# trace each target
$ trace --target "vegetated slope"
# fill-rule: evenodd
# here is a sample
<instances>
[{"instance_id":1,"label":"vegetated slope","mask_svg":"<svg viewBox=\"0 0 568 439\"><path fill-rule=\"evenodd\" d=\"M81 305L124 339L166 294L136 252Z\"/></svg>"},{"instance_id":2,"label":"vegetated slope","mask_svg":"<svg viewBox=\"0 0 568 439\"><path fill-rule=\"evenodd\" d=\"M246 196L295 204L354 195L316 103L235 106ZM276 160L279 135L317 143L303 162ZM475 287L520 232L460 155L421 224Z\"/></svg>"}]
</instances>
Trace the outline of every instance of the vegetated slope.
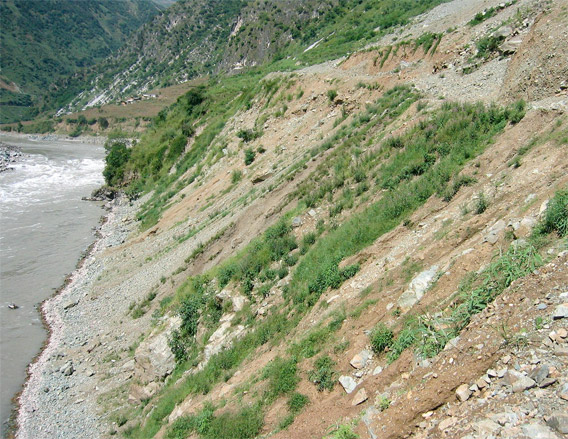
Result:
<instances>
[{"instance_id":1,"label":"vegetated slope","mask_svg":"<svg viewBox=\"0 0 568 439\"><path fill-rule=\"evenodd\" d=\"M377 1L332 0L328 1L226 0L213 2L183 0L178 2L135 35L120 53L103 63L90 73L90 83L82 85L86 88L67 108L75 109L106 103L123 96L133 95L157 86L170 85L196 76L223 71L235 71L282 58L282 67L296 68L303 63L312 63L338 57L377 38L397 25L405 23L411 18L438 4L444 0L398 1L385 0Z\"/></svg>"},{"instance_id":2,"label":"vegetated slope","mask_svg":"<svg viewBox=\"0 0 568 439\"><path fill-rule=\"evenodd\" d=\"M249 73L217 78L191 90L158 116L136 145L129 147L119 140L110 142L106 181L142 199L116 208L116 235L104 238L113 243L86 268L93 283L55 301L53 307L70 327L66 357L51 356L35 398L43 428L64 428L57 419L79 420L83 405L99 403L98 435L140 438L252 438L264 435L279 438L478 437L488 430L514 439L538 430L554 438L554 416L566 409L566 320L552 317L566 297L568 126L566 96L559 79L539 95L539 103L518 101L505 106L493 102L509 86L509 67L532 63L538 70L546 61L539 46L532 48L525 36L540 32L566 50L565 4L524 1L504 6L480 1L451 2L431 11L416 26L404 29L405 41L384 40L379 46L355 53L343 62L317 65L292 73ZM69 377L51 373L72 359L78 371ZM462 25L439 36L440 20ZM522 40L512 54L502 47L515 38ZM55 389L71 384L72 392L43 391L44 386ZM508 37L495 37L504 25L513 27ZM483 40L493 36L498 39L489 51ZM425 23L438 35L422 33ZM534 377L527 383L516 369ZM31 419L22 431L34 431ZM493 78L481 84L479 75Z\"/></svg>"},{"instance_id":3,"label":"vegetated slope","mask_svg":"<svg viewBox=\"0 0 568 439\"><path fill-rule=\"evenodd\" d=\"M49 96L57 91L57 80L64 76L70 76L78 70L92 65L104 59L121 46L129 35L162 10L153 0L125 0L117 2L102 0L84 2L71 0L5 0L0 4L2 66L0 88L0 101L2 113L0 124L33 116L48 105L54 105ZM65 93L58 98L65 99ZM36 105L35 112L31 107Z\"/></svg>"}]
</instances>

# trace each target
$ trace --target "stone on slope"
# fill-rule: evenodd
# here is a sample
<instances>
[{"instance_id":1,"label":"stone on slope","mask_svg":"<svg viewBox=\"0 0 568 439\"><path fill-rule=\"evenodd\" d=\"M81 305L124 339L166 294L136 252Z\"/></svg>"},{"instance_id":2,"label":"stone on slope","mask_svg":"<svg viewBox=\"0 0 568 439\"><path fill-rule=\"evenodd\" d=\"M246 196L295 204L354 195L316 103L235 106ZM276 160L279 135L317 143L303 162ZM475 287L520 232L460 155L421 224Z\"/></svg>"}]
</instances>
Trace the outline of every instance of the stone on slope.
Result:
<instances>
[{"instance_id":1,"label":"stone on slope","mask_svg":"<svg viewBox=\"0 0 568 439\"><path fill-rule=\"evenodd\" d=\"M361 388L355 395L351 403L352 407L360 404L366 401L368 398L367 394L364 388Z\"/></svg>"},{"instance_id":2,"label":"stone on slope","mask_svg":"<svg viewBox=\"0 0 568 439\"><path fill-rule=\"evenodd\" d=\"M348 394L352 393L355 389L357 386L357 384L353 378L349 376L340 376L339 381L339 382L342 386L346 392Z\"/></svg>"},{"instance_id":3,"label":"stone on slope","mask_svg":"<svg viewBox=\"0 0 568 439\"><path fill-rule=\"evenodd\" d=\"M371 355L370 351L366 350L363 350L357 354L351 359L350 364L353 367L357 369L361 369L365 367Z\"/></svg>"},{"instance_id":4,"label":"stone on slope","mask_svg":"<svg viewBox=\"0 0 568 439\"><path fill-rule=\"evenodd\" d=\"M404 309L408 309L415 305L423 296L436 277L438 270L438 266L434 265L427 270L420 273L410 282L409 287L400 297L398 300L398 306Z\"/></svg>"}]
</instances>

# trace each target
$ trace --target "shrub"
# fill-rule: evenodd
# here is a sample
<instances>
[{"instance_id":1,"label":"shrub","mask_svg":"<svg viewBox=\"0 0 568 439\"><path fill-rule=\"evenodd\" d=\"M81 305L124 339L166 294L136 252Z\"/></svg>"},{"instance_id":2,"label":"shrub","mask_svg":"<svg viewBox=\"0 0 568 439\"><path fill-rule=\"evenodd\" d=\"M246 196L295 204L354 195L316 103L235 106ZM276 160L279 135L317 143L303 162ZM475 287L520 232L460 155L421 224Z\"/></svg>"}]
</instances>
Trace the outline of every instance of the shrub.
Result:
<instances>
[{"instance_id":1,"label":"shrub","mask_svg":"<svg viewBox=\"0 0 568 439\"><path fill-rule=\"evenodd\" d=\"M295 358L285 360L279 357L277 357L264 369L263 378L269 380L269 396L274 399L281 395L288 394L295 390L300 378L297 375L297 363Z\"/></svg>"},{"instance_id":2,"label":"shrub","mask_svg":"<svg viewBox=\"0 0 568 439\"><path fill-rule=\"evenodd\" d=\"M285 266L281 266L278 270L277 274L278 274L279 279L283 279L284 278L288 275L289 271L287 267Z\"/></svg>"},{"instance_id":3,"label":"shrub","mask_svg":"<svg viewBox=\"0 0 568 439\"><path fill-rule=\"evenodd\" d=\"M118 185L123 181L125 166L129 159L131 154L131 152L124 143L114 141L111 146L107 148L109 151L105 159L106 165L103 171L103 175L107 184L111 186Z\"/></svg>"},{"instance_id":4,"label":"shrub","mask_svg":"<svg viewBox=\"0 0 568 439\"><path fill-rule=\"evenodd\" d=\"M353 429L351 425L346 424L339 426L339 428L332 434L331 438L334 439L359 439L359 435L353 432Z\"/></svg>"},{"instance_id":5,"label":"shrub","mask_svg":"<svg viewBox=\"0 0 568 439\"><path fill-rule=\"evenodd\" d=\"M535 234L545 234L553 232L557 233L559 237L565 237L568 233L568 188L558 191L548 203L543 219L535 229Z\"/></svg>"},{"instance_id":6,"label":"shrub","mask_svg":"<svg viewBox=\"0 0 568 439\"><path fill-rule=\"evenodd\" d=\"M327 91L327 97L332 104L337 96L337 90L333 89L331 89Z\"/></svg>"},{"instance_id":7,"label":"shrub","mask_svg":"<svg viewBox=\"0 0 568 439\"><path fill-rule=\"evenodd\" d=\"M309 402L309 398L301 393L295 392L290 396L287 404L289 409L291 413L295 414L300 412Z\"/></svg>"},{"instance_id":8,"label":"shrub","mask_svg":"<svg viewBox=\"0 0 568 439\"><path fill-rule=\"evenodd\" d=\"M379 323L373 330L370 335L370 341L373 351L378 354L383 352L386 348L390 347L393 341L393 332L383 323Z\"/></svg>"},{"instance_id":9,"label":"shrub","mask_svg":"<svg viewBox=\"0 0 568 439\"><path fill-rule=\"evenodd\" d=\"M262 135L260 132L248 129L242 129L237 132L237 137L241 138L245 143L252 142L250 141L254 140Z\"/></svg>"},{"instance_id":10,"label":"shrub","mask_svg":"<svg viewBox=\"0 0 568 439\"><path fill-rule=\"evenodd\" d=\"M232 184L237 184L242 178L242 172L239 170L233 170L233 171L231 175L231 180Z\"/></svg>"},{"instance_id":11,"label":"shrub","mask_svg":"<svg viewBox=\"0 0 568 439\"><path fill-rule=\"evenodd\" d=\"M245 156L244 161L247 166L253 163L255 159L255 151L250 148L249 148L245 150Z\"/></svg>"},{"instance_id":12,"label":"shrub","mask_svg":"<svg viewBox=\"0 0 568 439\"><path fill-rule=\"evenodd\" d=\"M315 243L316 239L316 235L314 232L310 232L306 234L305 234L302 239L302 244L307 247L312 245Z\"/></svg>"},{"instance_id":13,"label":"shrub","mask_svg":"<svg viewBox=\"0 0 568 439\"><path fill-rule=\"evenodd\" d=\"M489 204L483 192L480 192L477 199L475 203L474 210L475 214L481 214L486 211L487 208Z\"/></svg>"},{"instance_id":14,"label":"shrub","mask_svg":"<svg viewBox=\"0 0 568 439\"><path fill-rule=\"evenodd\" d=\"M315 361L313 370L309 372L309 378L316 386L319 392L326 390L332 390L335 385L337 374L333 368L335 363L329 356L325 355Z\"/></svg>"},{"instance_id":15,"label":"shrub","mask_svg":"<svg viewBox=\"0 0 568 439\"><path fill-rule=\"evenodd\" d=\"M414 344L417 338L416 329L410 325L407 325L398 335L394 341L391 345L391 349L387 357L388 362L391 363L400 357L403 351Z\"/></svg>"}]
</instances>

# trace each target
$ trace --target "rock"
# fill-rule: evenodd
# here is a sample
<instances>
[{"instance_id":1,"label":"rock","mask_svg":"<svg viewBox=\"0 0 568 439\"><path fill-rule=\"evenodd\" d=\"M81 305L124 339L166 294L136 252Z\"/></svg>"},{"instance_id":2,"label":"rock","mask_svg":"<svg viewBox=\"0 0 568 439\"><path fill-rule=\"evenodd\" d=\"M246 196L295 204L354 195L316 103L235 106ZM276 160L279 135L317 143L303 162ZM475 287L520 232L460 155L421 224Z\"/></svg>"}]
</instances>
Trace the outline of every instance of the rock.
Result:
<instances>
[{"instance_id":1,"label":"rock","mask_svg":"<svg viewBox=\"0 0 568 439\"><path fill-rule=\"evenodd\" d=\"M65 305L64 305L63 309L66 310L70 309L76 306L79 302L78 300L69 302Z\"/></svg>"},{"instance_id":2,"label":"rock","mask_svg":"<svg viewBox=\"0 0 568 439\"><path fill-rule=\"evenodd\" d=\"M297 228L301 226L303 223L301 218L299 217L294 217L291 224L293 228Z\"/></svg>"},{"instance_id":3,"label":"rock","mask_svg":"<svg viewBox=\"0 0 568 439\"><path fill-rule=\"evenodd\" d=\"M144 383L161 380L171 374L175 366L175 359L168 343L168 336L170 332L168 330L149 336L146 340L142 341L136 350L134 357L135 365L135 375ZM171 322L170 329L174 326Z\"/></svg>"},{"instance_id":4,"label":"rock","mask_svg":"<svg viewBox=\"0 0 568 439\"><path fill-rule=\"evenodd\" d=\"M487 385L488 384L483 378L479 378L475 383L478 387L480 389L484 389Z\"/></svg>"},{"instance_id":5,"label":"rock","mask_svg":"<svg viewBox=\"0 0 568 439\"><path fill-rule=\"evenodd\" d=\"M252 180L252 184L257 184L262 182L266 180L271 177L272 177L273 173L271 172L267 173L266 173L255 176Z\"/></svg>"},{"instance_id":6,"label":"rock","mask_svg":"<svg viewBox=\"0 0 568 439\"><path fill-rule=\"evenodd\" d=\"M568 337L568 330L565 328L561 328L557 330L557 334L560 338L564 339Z\"/></svg>"},{"instance_id":7,"label":"rock","mask_svg":"<svg viewBox=\"0 0 568 439\"><path fill-rule=\"evenodd\" d=\"M559 397L564 400L568 401L568 383L565 383L559 391Z\"/></svg>"},{"instance_id":8,"label":"rock","mask_svg":"<svg viewBox=\"0 0 568 439\"><path fill-rule=\"evenodd\" d=\"M545 388L557 382L556 378L553 378L549 377L544 379L539 383L538 384L539 388Z\"/></svg>"},{"instance_id":9,"label":"rock","mask_svg":"<svg viewBox=\"0 0 568 439\"><path fill-rule=\"evenodd\" d=\"M474 430L484 437L488 437L491 435L493 435L501 428L499 424L489 419L485 419L475 423L473 426Z\"/></svg>"},{"instance_id":10,"label":"rock","mask_svg":"<svg viewBox=\"0 0 568 439\"><path fill-rule=\"evenodd\" d=\"M381 366L377 366L373 371L373 376L375 376L379 374L383 371L383 368Z\"/></svg>"},{"instance_id":11,"label":"rock","mask_svg":"<svg viewBox=\"0 0 568 439\"><path fill-rule=\"evenodd\" d=\"M557 412L548 418L546 422L548 426L559 432L563 434L568 434L568 414L562 413Z\"/></svg>"},{"instance_id":12,"label":"rock","mask_svg":"<svg viewBox=\"0 0 568 439\"><path fill-rule=\"evenodd\" d=\"M365 410L363 415L361 419L367 428L367 430L371 439L377 439L378 437L376 433L374 431L372 427L372 422L375 416L379 414L380 412L378 409L373 406L372 406Z\"/></svg>"},{"instance_id":13,"label":"rock","mask_svg":"<svg viewBox=\"0 0 568 439\"><path fill-rule=\"evenodd\" d=\"M490 228L486 236L484 237L483 242L488 242L493 245L498 241L499 237L503 231L506 227L506 224L504 220L499 220Z\"/></svg>"},{"instance_id":14,"label":"rock","mask_svg":"<svg viewBox=\"0 0 568 439\"><path fill-rule=\"evenodd\" d=\"M353 392L357 386L357 384L353 378L349 376L340 376L339 381L339 382L342 386L347 394L349 394Z\"/></svg>"},{"instance_id":15,"label":"rock","mask_svg":"<svg viewBox=\"0 0 568 439\"><path fill-rule=\"evenodd\" d=\"M317 212L313 209L310 209L308 212L308 216L309 214L312 218L313 217L317 216Z\"/></svg>"},{"instance_id":16,"label":"rock","mask_svg":"<svg viewBox=\"0 0 568 439\"><path fill-rule=\"evenodd\" d=\"M443 432L451 427L457 423L458 419L454 417L448 417L440 422L438 425L438 429L442 432Z\"/></svg>"},{"instance_id":17,"label":"rock","mask_svg":"<svg viewBox=\"0 0 568 439\"><path fill-rule=\"evenodd\" d=\"M436 277L438 270L438 266L434 265L427 270L420 273L410 282L409 287L400 297L398 300L398 305L404 309L408 309L415 305L423 296Z\"/></svg>"},{"instance_id":18,"label":"rock","mask_svg":"<svg viewBox=\"0 0 568 439\"><path fill-rule=\"evenodd\" d=\"M497 30L492 35L498 38L506 38L512 35L513 31L512 27L508 26L503 26Z\"/></svg>"},{"instance_id":19,"label":"rock","mask_svg":"<svg viewBox=\"0 0 568 439\"><path fill-rule=\"evenodd\" d=\"M547 427L543 425L539 424L525 424L521 426L522 433L529 439L559 439L557 435L551 430Z\"/></svg>"},{"instance_id":20,"label":"rock","mask_svg":"<svg viewBox=\"0 0 568 439\"><path fill-rule=\"evenodd\" d=\"M71 376L74 372L75 371L73 365L74 364L70 361L68 361L61 367L60 371L63 375L67 376Z\"/></svg>"},{"instance_id":21,"label":"rock","mask_svg":"<svg viewBox=\"0 0 568 439\"><path fill-rule=\"evenodd\" d=\"M460 402L464 402L468 400L472 393L467 384L461 384L456 390L456 395Z\"/></svg>"},{"instance_id":22,"label":"rock","mask_svg":"<svg viewBox=\"0 0 568 439\"><path fill-rule=\"evenodd\" d=\"M544 303L540 303L537 305L537 309L540 310L545 310L547 309L547 305Z\"/></svg>"},{"instance_id":23,"label":"rock","mask_svg":"<svg viewBox=\"0 0 568 439\"><path fill-rule=\"evenodd\" d=\"M512 387L513 392L517 393L534 387L536 386L536 382L532 379L515 370L508 370L503 378L503 382L508 385Z\"/></svg>"},{"instance_id":24,"label":"rock","mask_svg":"<svg viewBox=\"0 0 568 439\"><path fill-rule=\"evenodd\" d=\"M365 367L371 355L371 353L367 350L363 350L354 356L350 362L351 366L357 369L361 369Z\"/></svg>"},{"instance_id":25,"label":"rock","mask_svg":"<svg viewBox=\"0 0 568 439\"><path fill-rule=\"evenodd\" d=\"M366 401L368 398L367 394L364 388L361 388L355 395L351 403L352 407L360 404Z\"/></svg>"},{"instance_id":26,"label":"rock","mask_svg":"<svg viewBox=\"0 0 568 439\"><path fill-rule=\"evenodd\" d=\"M568 317L568 303L563 303L562 305L558 305L554 311L554 314L552 314L552 318L555 320L564 319Z\"/></svg>"},{"instance_id":27,"label":"rock","mask_svg":"<svg viewBox=\"0 0 568 439\"><path fill-rule=\"evenodd\" d=\"M533 379L539 386L542 383L544 379L548 377L549 373L549 367L546 365L540 365L542 366L536 368L529 374L529 378Z\"/></svg>"},{"instance_id":28,"label":"rock","mask_svg":"<svg viewBox=\"0 0 568 439\"><path fill-rule=\"evenodd\" d=\"M519 48L520 48L522 44L522 40L520 39L512 39L507 41L506 41L499 47L499 51L500 51L502 55L511 55L517 52Z\"/></svg>"}]
</instances>

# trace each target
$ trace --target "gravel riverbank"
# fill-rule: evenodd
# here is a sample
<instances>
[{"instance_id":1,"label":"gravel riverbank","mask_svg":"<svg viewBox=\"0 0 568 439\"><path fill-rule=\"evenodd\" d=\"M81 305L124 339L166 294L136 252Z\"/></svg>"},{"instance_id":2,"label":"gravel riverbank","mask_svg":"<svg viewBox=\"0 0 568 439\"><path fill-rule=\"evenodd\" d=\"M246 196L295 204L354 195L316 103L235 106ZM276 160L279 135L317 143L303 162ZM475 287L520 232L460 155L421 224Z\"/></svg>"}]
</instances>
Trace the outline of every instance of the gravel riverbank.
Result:
<instances>
[{"instance_id":1,"label":"gravel riverbank","mask_svg":"<svg viewBox=\"0 0 568 439\"><path fill-rule=\"evenodd\" d=\"M109 431L97 409L96 361L81 351L89 352L88 345L96 342L97 329L103 322L110 309L101 309L101 304L90 295L93 284L106 267L100 256L105 250L122 243L136 224L125 220L131 217L136 208L126 200L120 198L106 204L109 210L105 221L98 228L98 239L59 292L42 304L42 313L49 330L49 338L44 348L28 370L28 379L20 396L16 437L24 439L100 437L103 431Z\"/></svg>"}]
</instances>

